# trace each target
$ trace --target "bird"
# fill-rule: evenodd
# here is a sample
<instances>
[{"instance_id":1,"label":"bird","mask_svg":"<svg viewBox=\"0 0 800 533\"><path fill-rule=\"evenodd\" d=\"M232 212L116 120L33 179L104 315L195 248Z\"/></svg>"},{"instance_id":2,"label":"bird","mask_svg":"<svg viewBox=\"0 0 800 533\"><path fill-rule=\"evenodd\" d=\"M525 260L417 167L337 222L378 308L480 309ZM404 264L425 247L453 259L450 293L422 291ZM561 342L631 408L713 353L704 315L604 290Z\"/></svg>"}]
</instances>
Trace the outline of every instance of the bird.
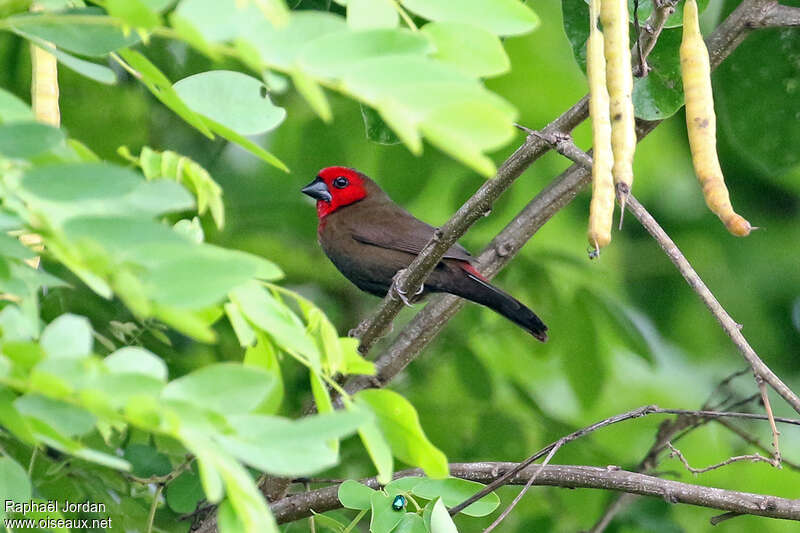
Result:
<instances>
[{"instance_id":1,"label":"bird","mask_svg":"<svg viewBox=\"0 0 800 533\"><path fill-rule=\"evenodd\" d=\"M365 292L382 297L387 294L397 273L409 265L434 235L436 228L418 219L393 201L373 180L358 170L341 166L324 167L301 192L315 199L318 219L318 239L323 251L341 273L351 282ZM490 283L473 265L473 258L464 247L457 243L450 247L414 297L422 298L429 293L448 293L490 308L516 324L542 342L547 340L547 327L533 311L513 297ZM405 303L409 303L405 295L400 294Z\"/></svg>"}]
</instances>

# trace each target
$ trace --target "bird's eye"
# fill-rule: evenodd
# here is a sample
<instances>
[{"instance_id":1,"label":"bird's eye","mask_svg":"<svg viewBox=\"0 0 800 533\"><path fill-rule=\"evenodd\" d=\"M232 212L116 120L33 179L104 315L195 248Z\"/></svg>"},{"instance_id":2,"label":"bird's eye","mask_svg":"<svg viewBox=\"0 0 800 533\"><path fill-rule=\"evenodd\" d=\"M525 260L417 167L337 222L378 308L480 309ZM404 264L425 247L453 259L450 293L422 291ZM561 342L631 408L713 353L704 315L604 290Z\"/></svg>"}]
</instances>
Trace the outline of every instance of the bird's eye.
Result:
<instances>
[{"instance_id":1,"label":"bird's eye","mask_svg":"<svg viewBox=\"0 0 800 533\"><path fill-rule=\"evenodd\" d=\"M348 186L349 184L349 180L345 177L341 176L336 178L335 178L332 183L336 188L342 189Z\"/></svg>"}]
</instances>

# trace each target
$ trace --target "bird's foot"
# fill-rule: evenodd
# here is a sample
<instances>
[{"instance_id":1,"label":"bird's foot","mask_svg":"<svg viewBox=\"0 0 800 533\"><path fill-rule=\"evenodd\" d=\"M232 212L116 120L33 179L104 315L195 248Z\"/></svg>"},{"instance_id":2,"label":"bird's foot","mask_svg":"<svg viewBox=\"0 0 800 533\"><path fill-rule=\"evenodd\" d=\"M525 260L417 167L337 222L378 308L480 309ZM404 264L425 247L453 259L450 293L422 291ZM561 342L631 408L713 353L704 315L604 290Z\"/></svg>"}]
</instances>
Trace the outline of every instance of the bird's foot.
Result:
<instances>
[{"instance_id":1,"label":"bird's foot","mask_svg":"<svg viewBox=\"0 0 800 533\"><path fill-rule=\"evenodd\" d=\"M424 287L420 286L416 292L409 299L407 291L401 290L398 286L399 281L404 274L405 276L405 269L404 269L397 272L393 278L392 289L399 299L407 306L411 307L416 300L418 296L422 294Z\"/></svg>"}]
</instances>

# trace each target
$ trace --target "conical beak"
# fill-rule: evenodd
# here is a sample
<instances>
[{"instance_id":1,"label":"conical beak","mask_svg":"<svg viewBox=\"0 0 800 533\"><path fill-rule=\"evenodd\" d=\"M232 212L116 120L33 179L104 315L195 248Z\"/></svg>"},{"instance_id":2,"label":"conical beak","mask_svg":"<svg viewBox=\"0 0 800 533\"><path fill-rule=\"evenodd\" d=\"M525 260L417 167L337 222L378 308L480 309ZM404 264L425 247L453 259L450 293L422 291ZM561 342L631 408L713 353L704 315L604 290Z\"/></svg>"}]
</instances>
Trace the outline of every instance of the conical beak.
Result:
<instances>
[{"instance_id":1,"label":"conical beak","mask_svg":"<svg viewBox=\"0 0 800 533\"><path fill-rule=\"evenodd\" d=\"M331 201L332 197L325 183L321 178L318 177L301 190L301 192L317 200L322 200L327 202Z\"/></svg>"}]
</instances>

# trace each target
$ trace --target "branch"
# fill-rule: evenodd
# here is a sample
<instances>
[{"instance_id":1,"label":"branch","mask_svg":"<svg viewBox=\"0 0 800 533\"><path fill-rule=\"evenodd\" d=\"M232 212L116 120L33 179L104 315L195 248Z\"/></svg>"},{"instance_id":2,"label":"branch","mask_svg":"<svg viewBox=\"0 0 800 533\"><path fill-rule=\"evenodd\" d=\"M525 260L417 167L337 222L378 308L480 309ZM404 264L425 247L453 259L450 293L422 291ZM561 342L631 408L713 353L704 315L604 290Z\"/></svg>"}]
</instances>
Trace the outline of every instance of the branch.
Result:
<instances>
[{"instance_id":1,"label":"branch","mask_svg":"<svg viewBox=\"0 0 800 533\"><path fill-rule=\"evenodd\" d=\"M476 259L477 269L488 278L492 278L509 263L522 247L555 213L568 204L591 180L590 172L577 165L573 165L542 190L490 243ZM350 394L366 388L384 386L406 367L439 333L464 304L462 299L448 295L435 295L428 303L397 336L376 362L376 376L351 378L344 387ZM710 56L711 69L716 68L761 21L767 19L779 5L770 0L744 0L718 27L706 40ZM513 159L515 172L520 164L524 167L519 172L533 162L534 158L523 157L520 153L530 146L540 147L545 141L535 136L529 136L525 144L501 167L499 174ZM640 140L660 123L640 121L636 130ZM541 132L546 135L558 132L564 134L564 130L548 130L549 126ZM646 34L642 38L644 47L653 36ZM586 113L586 96L578 104L584 103L581 110ZM371 346L375 339L368 340L367 347ZM405 291L408 287L400 287Z\"/></svg>"},{"instance_id":2,"label":"branch","mask_svg":"<svg viewBox=\"0 0 800 533\"><path fill-rule=\"evenodd\" d=\"M796 27L800 26L800 8L777 4L770 8L769 13L759 21L755 22L750 26L753 28L788 27Z\"/></svg>"},{"instance_id":3,"label":"branch","mask_svg":"<svg viewBox=\"0 0 800 533\"><path fill-rule=\"evenodd\" d=\"M609 490L660 498L672 503L681 503L706 507L729 512L800 521L800 500L734 491L667 480L643 474L627 471L611 466L605 468L586 466L548 465L543 467L536 465L522 470L509 480L510 484L524 485L536 474L535 485L571 488L589 488ZM272 504L271 509L279 524L311 516L312 512L319 513L343 507L338 499L338 484L324 488L292 495ZM500 462L484 462L480 463L455 463L448 465L452 476L484 483L489 483L517 467L518 463ZM419 468L395 473L395 478L424 475ZM375 478L360 480L365 485L378 489L379 485Z\"/></svg>"}]
</instances>

